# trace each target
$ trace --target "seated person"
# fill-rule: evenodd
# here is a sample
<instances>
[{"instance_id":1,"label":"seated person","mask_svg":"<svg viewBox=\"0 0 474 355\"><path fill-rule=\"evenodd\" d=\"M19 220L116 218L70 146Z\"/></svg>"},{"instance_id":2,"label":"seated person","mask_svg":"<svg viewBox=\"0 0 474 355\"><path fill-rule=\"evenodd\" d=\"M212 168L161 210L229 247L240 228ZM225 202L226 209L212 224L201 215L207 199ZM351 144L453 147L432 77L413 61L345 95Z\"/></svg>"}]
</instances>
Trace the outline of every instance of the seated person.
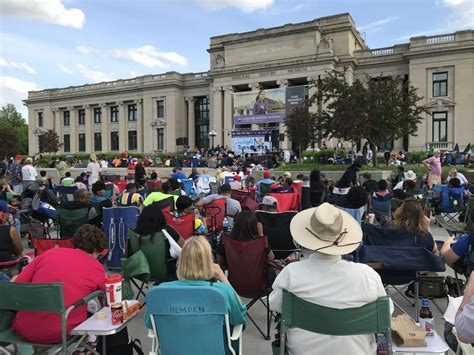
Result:
<instances>
[{"instance_id":1,"label":"seated person","mask_svg":"<svg viewBox=\"0 0 474 355\"><path fill-rule=\"evenodd\" d=\"M399 190L399 189L404 191L406 190L406 186L405 182L408 181L412 181L416 183L417 178L416 173L415 174L412 170L408 170L410 171L403 173L403 175L404 179L397 182L397 183L393 188L393 190Z\"/></svg>"},{"instance_id":2,"label":"seated person","mask_svg":"<svg viewBox=\"0 0 474 355\"><path fill-rule=\"evenodd\" d=\"M416 239L416 244L424 247L434 253L438 253L438 249L433 237L429 230L430 221L425 217L423 209L419 201L413 198L406 198L398 209L394 212L390 228L395 229L402 230L409 233L412 233Z\"/></svg>"},{"instance_id":3,"label":"seated person","mask_svg":"<svg viewBox=\"0 0 474 355\"><path fill-rule=\"evenodd\" d=\"M63 284L64 304L66 309L87 295L97 290L102 290L105 294L105 274L103 266L96 259L106 246L106 240L104 234L99 228L89 225L83 225L75 233L73 237L74 248L53 248L35 258L16 278L15 282L28 283L46 283L59 282ZM60 317L56 314L26 311L18 311L13 322L13 331L21 337L30 342L42 344L52 344L61 342L61 326ZM87 319L87 305L81 305L72 311L67 318L67 333Z\"/></svg>"},{"instance_id":4,"label":"seated person","mask_svg":"<svg viewBox=\"0 0 474 355\"><path fill-rule=\"evenodd\" d=\"M377 181L376 181L371 178L371 174L368 172L364 172L363 176L364 180L363 184L362 182L362 187L364 187L369 194L371 194L377 191Z\"/></svg>"},{"instance_id":5,"label":"seated person","mask_svg":"<svg viewBox=\"0 0 474 355\"><path fill-rule=\"evenodd\" d=\"M85 183L83 182L83 178L80 176L79 176L74 180L75 182L73 186L77 187L79 189L87 189L87 187Z\"/></svg>"},{"instance_id":6,"label":"seated person","mask_svg":"<svg viewBox=\"0 0 474 355\"><path fill-rule=\"evenodd\" d=\"M216 182L216 179L210 175L209 175L207 166L203 168L202 173L199 177L196 184L196 187L198 194L208 194L210 191L210 183L212 182Z\"/></svg>"},{"instance_id":7,"label":"seated person","mask_svg":"<svg viewBox=\"0 0 474 355\"><path fill-rule=\"evenodd\" d=\"M211 249L209 242L203 236L197 236L188 239L182 249L177 265L177 281L161 283L160 287L187 286L185 287L203 286L207 286L211 285L220 293L224 296L227 301L227 305L229 316L229 321L231 326L245 324L246 312L246 307L241 302L235 291L233 289L219 265L213 263ZM148 328L151 328L150 316L148 312L145 316L145 323Z\"/></svg>"},{"instance_id":8,"label":"seated person","mask_svg":"<svg viewBox=\"0 0 474 355\"><path fill-rule=\"evenodd\" d=\"M171 194L177 196L186 195L186 193L183 188L183 186L180 181L176 180L178 179L171 178L168 180L172 187L172 189Z\"/></svg>"},{"instance_id":9,"label":"seated person","mask_svg":"<svg viewBox=\"0 0 474 355\"><path fill-rule=\"evenodd\" d=\"M359 186L352 186L346 194L340 196L337 200L335 204L343 209L350 214L360 223L361 223L363 211L368 202L368 193L363 187Z\"/></svg>"},{"instance_id":10,"label":"seated person","mask_svg":"<svg viewBox=\"0 0 474 355\"><path fill-rule=\"evenodd\" d=\"M228 184L230 185L232 190L240 190L242 189L242 185L241 176L237 174L235 176L234 174L233 180Z\"/></svg>"},{"instance_id":11,"label":"seated person","mask_svg":"<svg viewBox=\"0 0 474 355\"><path fill-rule=\"evenodd\" d=\"M101 181L96 181L92 186L92 195L90 201L96 208L98 214L102 217L102 209L104 208L108 208L112 207L112 201L108 199L107 199L103 196L105 193L106 188L105 183ZM98 207L99 210L97 210Z\"/></svg>"},{"instance_id":12,"label":"seated person","mask_svg":"<svg viewBox=\"0 0 474 355\"><path fill-rule=\"evenodd\" d=\"M298 213L292 220L290 225L291 233L296 242L306 249L313 250L313 254L301 261L289 264L280 272L272 286L273 290L270 296L270 308L277 312L282 312L282 294L285 290L306 301L327 307L342 309L362 306L386 295L380 276L368 265L350 262L342 259L341 255L349 254L359 246L362 240L362 229L349 214L327 203L323 203L319 207L308 209ZM351 354L377 354L377 346L374 335L335 336L318 334L295 328L289 328L287 332L287 349L290 354L312 354L316 348L318 354L345 354L349 348Z\"/></svg>"},{"instance_id":13,"label":"seated person","mask_svg":"<svg viewBox=\"0 0 474 355\"><path fill-rule=\"evenodd\" d=\"M453 178L458 178L460 182L460 185L465 185L465 186L469 185L468 181L464 174L458 172L456 168L452 168L449 172L447 179L447 183L448 182Z\"/></svg>"},{"instance_id":14,"label":"seated person","mask_svg":"<svg viewBox=\"0 0 474 355\"><path fill-rule=\"evenodd\" d=\"M50 176L47 176L47 172L43 170L40 171L40 176L39 180L44 181L48 189L53 189L54 185L53 186L52 180Z\"/></svg>"},{"instance_id":15,"label":"seated person","mask_svg":"<svg viewBox=\"0 0 474 355\"><path fill-rule=\"evenodd\" d=\"M283 182L282 182L281 186L273 187L272 185L272 192L279 193L292 193L294 192L294 188L290 185L294 184L291 178L284 178Z\"/></svg>"},{"instance_id":16,"label":"seated person","mask_svg":"<svg viewBox=\"0 0 474 355\"><path fill-rule=\"evenodd\" d=\"M264 196L260 205L259 209L268 212L277 212L278 202L274 197L270 196Z\"/></svg>"},{"instance_id":17,"label":"seated person","mask_svg":"<svg viewBox=\"0 0 474 355\"><path fill-rule=\"evenodd\" d=\"M2 178L4 179L0 179L0 200L8 201L8 195L14 194L14 192L10 186L10 185L6 178Z\"/></svg>"},{"instance_id":18,"label":"seated person","mask_svg":"<svg viewBox=\"0 0 474 355\"><path fill-rule=\"evenodd\" d=\"M195 167L193 167L191 173L188 177L188 179L192 179L193 181L197 181L197 180L199 177L199 173L197 172L197 168Z\"/></svg>"},{"instance_id":19,"label":"seated person","mask_svg":"<svg viewBox=\"0 0 474 355\"><path fill-rule=\"evenodd\" d=\"M61 181L61 185L64 186L73 186L75 181L71 176L71 173L66 171L65 176Z\"/></svg>"},{"instance_id":20,"label":"seated person","mask_svg":"<svg viewBox=\"0 0 474 355\"><path fill-rule=\"evenodd\" d=\"M206 196L197 202L196 206L201 213L203 208L207 204L217 199L223 198L227 198L226 205L226 212L228 216L236 216L242 209L239 201L231 198L231 188L229 184L224 184L219 187L219 194L213 194Z\"/></svg>"},{"instance_id":21,"label":"seated person","mask_svg":"<svg viewBox=\"0 0 474 355\"><path fill-rule=\"evenodd\" d=\"M186 179L186 177L182 171L182 168L180 167L176 167L171 170L174 171L170 174L170 178L174 179L178 181L178 180L182 180Z\"/></svg>"},{"instance_id":22,"label":"seated person","mask_svg":"<svg viewBox=\"0 0 474 355\"><path fill-rule=\"evenodd\" d=\"M174 217L180 217L188 214L194 212L193 201L189 196L186 196L182 195L184 196L179 196L176 201L176 210L173 214L176 216Z\"/></svg>"},{"instance_id":23,"label":"seated person","mask_svg":"<svg viewBox=\"0 0 474 355\"><path fill-rule=\"evenodd\" d=\"M21 254L23 250L22 243L19 233L14 225L4 224L7 220L5 219L6 215L3 215L2 225L0 225L0 262L12 261L18 258Z\"/></svg>"},{"instance_id":24,"label":"seated person","mask_svg":"<svg viewBox=\"0 0 474 355\"><path fill-rule=\"evenodd\" d=\"M144 206L147 206L155 202L157 202L163 200L172 196L176 204L177 197L179 196L173 195L171 194L172 190L172 186L170 182L168 181L162 183L162 191L153 192L149 194L146 198L143 203Z\"/></svg>"},{"instance_id":25,"label":"seated person","mask_svg":"<svg viewBox=\"0 0 474 355\"><path fill-rule=\"evenodd\" d=\"M91 192L86 189L78 189L73 193L74 200L65 202L61 206L62 209L71 210L71 211L80 209L87 208L89 212L89 223L100 226L101 221L97 211L91 203Z\"/></svg>"},{"instance_id":26,"label":"seated person","mask_svg":"<svg viewBox=\"0 0 474 355\"><path fill-rule=\"evenodd\" d=\"M455 319L455 325L457 333L458 338L461 342L466 343L474 343L474 273L471 273L468 283L464 291L464 296Z\"/></svg>"},{"instance_id":27,"label":"seated person","mask_svg":"<svg viewBox=\"0 0 474 355\"><path fill-rule=\"evenodd\" d=\"M373 196L377 198L383 198L391 195L390 191L388 189L388 184L386 180L384 179L382 179L377 182L377 189L374 193Z\"/></svg>"},{"instance_id":28,"label":"seated person","mask_svg":"<svg viewBox=\"0 0 474 355\"><path fill-rule=\"evenodd\" d=\"M136 183L128 183L126 186L126 190L120 195L119 196L118 201L118 205L121 206L133 206L140 207L143 203L143 197L138 193L139 185Z\"/></svg>"},{"instance_id":29,"label":"seated person","mask_svg":"<svg viewBox=\"0 0 474 355\"><path fill-rule=\"evenodd\" d=\"M262 196L261 185L270 185L270 186L275 183L275 181L271 179L271 176L270 171L266 170L263 174L263 179L257 181L256 185L256 189L257 195Z\"/></svg>"},{"instance_id":30,"label":"seated person","mask_svg":"<svg viewBox=\"0 0 474 355\"><path fill-rule=\"evenodd\" d=\"M59 204L59 199L53 191L47 188L46 183L40 180L37 182L38 186L38 194L41 201L42 202L46 203L56 208Z\"/></svg>"}]
</instances>

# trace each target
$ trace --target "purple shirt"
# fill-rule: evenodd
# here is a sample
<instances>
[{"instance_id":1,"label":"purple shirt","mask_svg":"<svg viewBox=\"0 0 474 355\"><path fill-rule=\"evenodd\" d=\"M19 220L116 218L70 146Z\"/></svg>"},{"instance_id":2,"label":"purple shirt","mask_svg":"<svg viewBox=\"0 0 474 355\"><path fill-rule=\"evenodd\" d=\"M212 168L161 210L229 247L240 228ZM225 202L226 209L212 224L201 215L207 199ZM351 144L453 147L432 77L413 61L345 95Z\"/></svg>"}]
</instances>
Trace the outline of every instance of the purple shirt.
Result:
<instances>
[{"instance_id":1,"label":"purple shirt","mask_svg":"<svg viewBox=\"0 0 474 355\"><path fill-rule=\"evenodd\" d=\"M429 175L437 176L441 176L442 169L441 168L441 163L440 158L435 158L437 157L433 156L429 158L426 161L432 169L429 171Z\"/></svg>"}]
</instances>

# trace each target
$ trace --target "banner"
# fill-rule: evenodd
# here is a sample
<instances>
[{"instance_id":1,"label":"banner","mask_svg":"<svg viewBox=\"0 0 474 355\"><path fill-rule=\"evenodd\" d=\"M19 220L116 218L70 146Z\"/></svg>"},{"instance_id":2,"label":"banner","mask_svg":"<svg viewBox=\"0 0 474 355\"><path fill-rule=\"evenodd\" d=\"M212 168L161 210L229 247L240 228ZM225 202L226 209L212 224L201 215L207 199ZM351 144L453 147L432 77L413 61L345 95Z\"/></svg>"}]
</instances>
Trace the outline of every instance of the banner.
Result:
<instances>
[{"instance_id":1,"label":"banner","mask_svg":"<svg viewBox=\"0 0 474 355\"><path fill-rule=\"evenodd\" d=\"M259 123L281 122L286 118L285 107L286 102L285 97L285 88L278 88L274 89L270 89L257 91L243 92L234 93L234 106L233 117L234 125Z\"/></svg>"},{"instance_id":2,"label":"banner","mask_svg":"<svg viewBox=\"0 0 474 355\"><path fill-rule=\"evenodd\" d=\"M303 106L305 101L305 87L303 86L296 86L294 87L290 87L286 88L286 116L288 117L294 110L296 108Z\"/></svg>"},{"instance_id":3,"label":"banner","mask_svg":"<svg viewBox=\"0 0 474 355\"><path fill-rule=\"evenodd\" d=\"M232 149L235 154L254 153L264 153L268 150L271 151L272 147L270 142L265 142L265 135L266 131L233 131L232 134Z\"/></svg>"}]
</instances>

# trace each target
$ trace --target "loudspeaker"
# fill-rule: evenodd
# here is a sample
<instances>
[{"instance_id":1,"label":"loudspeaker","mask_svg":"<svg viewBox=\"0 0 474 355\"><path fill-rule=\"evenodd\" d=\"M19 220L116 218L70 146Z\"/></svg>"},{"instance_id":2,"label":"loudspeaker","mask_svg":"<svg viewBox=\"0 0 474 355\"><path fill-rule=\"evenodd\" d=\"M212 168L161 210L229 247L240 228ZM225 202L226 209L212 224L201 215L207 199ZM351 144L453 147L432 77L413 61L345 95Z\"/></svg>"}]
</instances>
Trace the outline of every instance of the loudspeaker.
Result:
<instances>
[{"instance_id":1,"label":"loudspeaker","mask_svg":"<svg viewBox=\"0 0 474 355\"><path fill-rule=\"evenodd\" d=\"M279 141L284 141L285 137L286 136L282 133L280 133L279 136Z\"/></svg>"},{"instance_id":2,"label":"loudspeaker","mask_svg":"<svg viewBox=\"0 0 474 355\"><path fill-rule=\"evenodd\" d=\"M270 136L269 132L265 132L264 140L265 142L269 142L270 140Z\"/></svg>"},{"instance_id":3,"label":"loudspeaker","mask_svg":"<svg viewBox=\"0 0 474 355\"><path fill-rule=\"evenodd\" d=\"M181 138L177 138L176 141L176 145L181 146L179 145L184 145L183 142L183 138L179 137Z\"/></svg>"},{"instance_id":4,"label":"loudspeaker","mask_svg":"<svg viewBox=\"0 0 474 355\"><path fill-rule=\"evenodd\" d=\"M188 145L188 137L183 137L182 139L183 145Z\"/></svg>"}]
</instances>

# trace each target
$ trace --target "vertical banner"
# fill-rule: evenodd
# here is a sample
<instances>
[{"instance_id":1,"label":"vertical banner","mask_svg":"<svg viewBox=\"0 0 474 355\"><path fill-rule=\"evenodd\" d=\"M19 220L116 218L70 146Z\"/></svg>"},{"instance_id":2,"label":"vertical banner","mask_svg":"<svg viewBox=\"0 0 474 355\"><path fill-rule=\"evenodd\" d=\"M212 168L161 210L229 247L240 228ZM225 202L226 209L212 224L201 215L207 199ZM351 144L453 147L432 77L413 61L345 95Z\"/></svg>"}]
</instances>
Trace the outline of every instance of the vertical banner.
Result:
<instances>
[{"instance_id":1,"label":"vertical banner","mask_svg":"<svg viewBox=\"0 0 474 355\"><path fill-rule=\"evenodd\" d=\"M301 107L304 105L305 101L305 87L303 86L296 86L294 87L290 87L286 88L286 116L288 117L296 108Z\"/></svg>"}]
</instances>

